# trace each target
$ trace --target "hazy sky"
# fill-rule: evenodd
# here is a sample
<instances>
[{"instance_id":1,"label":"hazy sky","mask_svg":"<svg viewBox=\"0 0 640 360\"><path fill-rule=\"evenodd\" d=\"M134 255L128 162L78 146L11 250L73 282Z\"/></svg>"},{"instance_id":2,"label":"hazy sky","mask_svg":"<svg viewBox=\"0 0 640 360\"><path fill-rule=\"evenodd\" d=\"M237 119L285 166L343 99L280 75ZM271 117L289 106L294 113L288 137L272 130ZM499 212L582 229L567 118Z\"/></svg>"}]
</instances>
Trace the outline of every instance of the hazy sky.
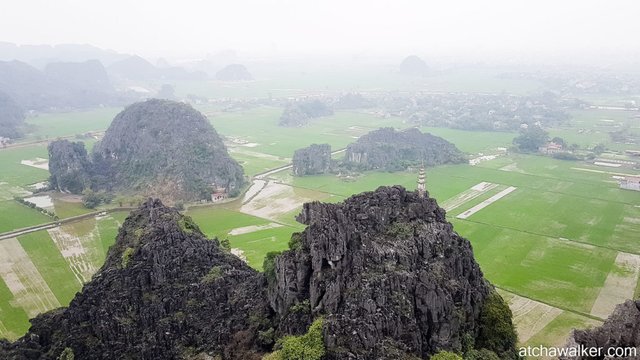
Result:
<instances>
[{"instance_id":1,"label":"hazy sky","mask_svg":"<svg viewBox=\"0 0 640 360\"><path fill-rule=\"evenodd\" d=\"M325 54L365 55L414 53L425 56L473 56L481 59L495 56L516 55L520 57L556 55L556 57L578 52L582 54L640 53L640 0L591 1L535 0L414 1L404 0L383 1L371 0L232 0L228 1L162 0L4 0L0 16L0 40L22 44L88 43L101 47L149 56L199 56L225 49L236 49L240 54L259 55Z\"/></svg>"}]
</instances>

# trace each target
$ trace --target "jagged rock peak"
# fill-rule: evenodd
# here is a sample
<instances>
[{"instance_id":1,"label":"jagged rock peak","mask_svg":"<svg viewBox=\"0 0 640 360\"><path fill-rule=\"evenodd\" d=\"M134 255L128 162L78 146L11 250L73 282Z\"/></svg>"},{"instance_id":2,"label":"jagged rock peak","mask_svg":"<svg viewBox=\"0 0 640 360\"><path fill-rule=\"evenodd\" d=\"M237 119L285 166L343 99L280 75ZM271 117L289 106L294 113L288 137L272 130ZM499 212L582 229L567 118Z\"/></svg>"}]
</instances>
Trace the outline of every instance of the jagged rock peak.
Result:
<instances>
[{"instance_id":1,"label":"jagged rock peak","mask_svg":"<svg viewBox=\"0 0 640 360\"><path fill-rule=\"evenodd\" d=\"M271 344L259 343L258 332L269 329L271 313L266 296L264 276L251 268L238 258L219 247L217 241L206 239L190 218L182 215L175 209L164 206L159 200L149 200L127 218L117 237L115 245L110 248L105 264L74 298L68 307L50 312L33 319L30 331L21 339L10 345L0 343L0 359L56 359L67 348L79 359L174 359L195 358L258 359L269 349Z\"/></svg>"},{"instance_id":2,"label":"jagged rock peak","mask_svg":"<svg viewBox=\"0 0 640 360\"><path fill-rule=\"evenodd\" d=\"M431 197L420 198L416 192L395 186L379 188L375 191L356 195L339 204L307 203L298 217L299 221L309 226L301 233L295 234L290 244L292 249L275 259L272 274L267 272L271 305L280 317L279 330L284 333L300 333L312 318L324 316L327 359L395 359L400 356L426 358L440 350L462 351L465 337L473 339L478 346L490 348L488 338L495 336L487 333L484 309L488 306L496 306L506 315L505 324L513 329L509 310L483 276L474 258L469 241L457 235L445 218L445 213ZM514 358L515 334L511 329L503 348L491 348L505 359ZM299 313L300 303L308 306L307 318Z\"/></svg>"}]
</instances>

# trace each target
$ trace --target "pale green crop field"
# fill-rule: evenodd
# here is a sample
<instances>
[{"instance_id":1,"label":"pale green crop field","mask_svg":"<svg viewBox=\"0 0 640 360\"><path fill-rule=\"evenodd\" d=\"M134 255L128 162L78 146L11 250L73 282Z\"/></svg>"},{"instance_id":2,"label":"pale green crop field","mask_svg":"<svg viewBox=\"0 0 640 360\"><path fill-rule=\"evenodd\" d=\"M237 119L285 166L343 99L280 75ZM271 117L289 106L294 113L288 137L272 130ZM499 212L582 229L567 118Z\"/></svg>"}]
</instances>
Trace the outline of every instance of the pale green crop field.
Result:
<instances>
[{"instance_id":1,"label":"pale green crop field","mask_svg":"<svg viewBox=\"0 0 640 360\"><path fill-rule=\"evenodd\" d=\"M120 112L123 108L99 108L93 110L59 113L48 113L38 114L27 118L26 123L32 126L33 130L24 140L54 139L58 137L71 136L92 131L103 131L109 126L116 114Z\"/></svg>"}]
</instances>

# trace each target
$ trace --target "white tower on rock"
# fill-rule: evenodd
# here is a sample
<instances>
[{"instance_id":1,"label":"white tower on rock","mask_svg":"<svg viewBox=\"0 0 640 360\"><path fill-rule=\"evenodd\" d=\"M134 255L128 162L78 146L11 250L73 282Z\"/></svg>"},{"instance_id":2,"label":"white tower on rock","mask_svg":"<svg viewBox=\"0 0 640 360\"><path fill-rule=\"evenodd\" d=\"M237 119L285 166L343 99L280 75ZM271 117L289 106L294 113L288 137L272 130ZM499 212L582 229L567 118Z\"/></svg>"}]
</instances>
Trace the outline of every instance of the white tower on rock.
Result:
<instances>
[{"instance_id":1,"label":"white tower on rock","mask_svg":"<svg viewBox=\"0 0 640 360\"><path fill-rule=\"evenodd\" d=\"M417 185L418 194L419 198L425 198L426 188L425 172L424 165L422 165L419 172Z\"/></svg>"}]
</instances>

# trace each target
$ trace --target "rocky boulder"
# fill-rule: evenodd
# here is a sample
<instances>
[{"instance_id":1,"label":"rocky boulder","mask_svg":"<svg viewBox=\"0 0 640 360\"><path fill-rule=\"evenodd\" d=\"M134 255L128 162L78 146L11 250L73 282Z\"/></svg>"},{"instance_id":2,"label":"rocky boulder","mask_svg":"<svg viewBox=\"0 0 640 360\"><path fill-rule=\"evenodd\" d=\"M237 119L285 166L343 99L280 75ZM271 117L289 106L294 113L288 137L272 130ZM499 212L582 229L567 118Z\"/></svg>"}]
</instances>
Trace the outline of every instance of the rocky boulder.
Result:
<instances>
[{"instance_id":1,"label":"rocky boulder","mask_svg":"<svg viewBox=\"0 0 640 360\"><path fill-rule=\"evenodd\" d=\"M640 355L640 300L628 300L624 303L618 305L614 311L602 326L586 330L574 330L565 347L570 348L584 347L585 348L601 348L602 352L601 356L592 357L580 356L582 355L561 357L560 360L597 360L608 359L604 356L610 348L636 348L636 354ZM638 356L621 357L615 359L629 360L638 359Z\"/></svg>"},{"instance_id":2,"label":"rocky boulder","mask_svg":"<svg viewBox=\"0 0 640 360\"><path fill-rule=\"evenodd\" d=\"M502 302L498 306L509 316L502 320L511 330L510 339L495 347L496 342L484 340L495 335L483 330L483 312L491 298L501 300L486 280L474 259L470 243L455 232L434 199L419 197L417 193L396 187L382 187L375 191L354 196L338 204L306 203L298 219L308 227L292 239L291 249L275 259L272 267L265 267L270 284L269 297L272 306L279 316L279 331L283 333L299 332L307 326L300 324L323 315L328 359L391 359L416 357L426 358L440 350L464 351L466 339L502 355L503 359L514 358L515 337L508 307Z\"/></svg>"}]
</instances>

